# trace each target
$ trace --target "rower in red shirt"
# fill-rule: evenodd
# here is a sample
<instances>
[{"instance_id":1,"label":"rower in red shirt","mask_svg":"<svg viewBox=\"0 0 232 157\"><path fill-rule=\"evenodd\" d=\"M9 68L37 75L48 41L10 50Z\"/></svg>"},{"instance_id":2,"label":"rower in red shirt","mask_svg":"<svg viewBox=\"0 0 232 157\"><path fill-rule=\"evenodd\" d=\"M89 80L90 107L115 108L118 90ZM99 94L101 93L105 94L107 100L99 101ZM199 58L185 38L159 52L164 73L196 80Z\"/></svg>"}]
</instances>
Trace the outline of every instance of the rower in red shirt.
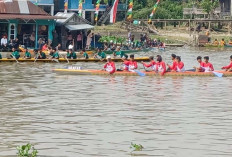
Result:
<instances>
[{"instance_id":1,"label":"rower in red shirt","mask_svg":"<svg viewBox=\"0 0 232 157\"><path fill-rule=\"evenodd\" d=\"M172 53L171 58L173 62L173 65L172 66L168 64L167 63L168 68L167 71L170 71L175 70L176 66L176 62L175 58L176 60L176 56L177 55L173 54Z\"/></svg>"},{"instance_id":2,"label":"rower in red shirt","mask_svg":"<svg viewBox=\"0 0 232 157\"><path fill-rule=\"evenodd\" d=\"M162 61L162 57L159 55L157 55L156 69L156 71L161 73L161 75L165 75L164 74L166 71L166 66L164 62Z\"/></svg>"},{"instance_id":3,"label":"rower in red shirt","mask_svg":"<svg viewBox=\"0 0 232 157\"><path fill-rule=\"evenodd\" d=\"M107 62L104 66L104 70L108 72L110 73L108 74L113 74L116 70L115 64L112 60L110 56L107 56Z\"/></svg>"},{"instance_id":4,"label":"rower in red shirt","mask_svg":"<svg viewBox=\"0 0 232 157\"><path fill-rule=\"evenodd\" d=\"M185 72L184 64L181 60L181 57L179 56L177 56L175 60L176 60L176 66L174 70L176 72Z\"/></svg>"},{"instance_id":5,"label":"rower in red shirt","mask_svg":"<svg viewBox=\"0 0 232 157\"><path fill-rule=\"evenodd\" d=\"M209 62L209 56L205 56L204 59L205 62L203 68L205 71L206 72L214 71L213 65Z\"/></svg>"},{"instance_id":6,"label":"rower in red shirt","mask_svg":"<svg viewBox=\"0 0 232 157\"><path fill-rule=\"evenodd\" d=\"M149 58L150 62L149 64L144 63L143 61L140 63L144 64L142 65L148 68L151 67L153 71L156 71L156 62L154 60L154 56L150 56Z\"/></svg>"},{"instance_id":7,"label":"rower in red shirt","mask_svg":"<svg viewBox=\"0 0 232 157\"><path fill-rule=\"evenodd\" d=\"M205 71L204 68L203 68L205 63L203 61L202 63L202 58L203 57L199 56L198 55L197 60L200 65L200 67L192 67L194 68L196 72L204 72Z\"/></svg>"},{"instance_id":8,"label":"rower in red shirt","mask_svg":"<svg viewBox=\"0 0 232 157\"><path fill-rule=\"evenodd\" d=\"M125 70L129 71L137 69L138 67L137 63L134 59L134 55L132 53L130 56L130 60L129 61L125 60L124 59Z\"/></svg>"},{"instance_id":9,"label":"rower in red shirt","mask_svg":"<svg viewBox=\"0 0 232 157\"><path fill-rule=\"evenodd\" d=\"M222 69L224 69L229 72L232 72L232 54L230 57L230 61L231 61L229 65L227 66L222 67Z\"/></svg>"}]
</instances>

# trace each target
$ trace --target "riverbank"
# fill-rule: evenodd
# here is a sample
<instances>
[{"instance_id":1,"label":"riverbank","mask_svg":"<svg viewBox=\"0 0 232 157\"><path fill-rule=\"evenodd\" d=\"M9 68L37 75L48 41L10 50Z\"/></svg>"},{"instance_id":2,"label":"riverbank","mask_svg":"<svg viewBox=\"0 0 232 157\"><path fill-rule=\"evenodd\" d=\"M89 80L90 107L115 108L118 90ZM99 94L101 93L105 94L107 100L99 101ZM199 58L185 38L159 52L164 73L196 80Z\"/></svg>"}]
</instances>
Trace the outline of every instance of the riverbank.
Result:
<instances>
[{"instance_id":1,"label":"riverbank","mask_svg":"<svg viewBox=\"0 0 232 157\"><path fill-rule=\"evenodd\" d=\"M159 39L164 42L168 44L183 44L191 46L194 45L194 31L188 31L189 27L182 26L180 27L167 26L167 28L165 29L158 28L158 33L157 35L153 33L148 33L149 36L154 39ZM127 37L128 33L128 31L124 29L120 28L122 23L118 22L112 25L100 26L96 26L94 31L95 33L99 33L101 35L109 35L116 36ZM210 34L211 41L213 41L216 39L220 40L223 39L228 42L232 37L226 30L220 32L218 31L211 31ZM143 31L135 31L131 30L131 34L135 35L135 39L139 40L140 36L140 34L145 33L147 32ZM205 34L207 30L203 29L201 32L197 33L196 32L196 36L201 35L205 35Z\"/></svg>"}]
</instances>

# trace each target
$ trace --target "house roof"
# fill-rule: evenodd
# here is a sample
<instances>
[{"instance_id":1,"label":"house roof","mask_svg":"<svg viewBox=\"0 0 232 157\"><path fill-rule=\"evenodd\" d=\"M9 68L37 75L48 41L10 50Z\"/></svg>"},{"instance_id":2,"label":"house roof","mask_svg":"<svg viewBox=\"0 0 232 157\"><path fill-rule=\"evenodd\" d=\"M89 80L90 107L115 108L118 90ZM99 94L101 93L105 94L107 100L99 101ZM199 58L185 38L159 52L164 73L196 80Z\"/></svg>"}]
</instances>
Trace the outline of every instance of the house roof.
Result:
<instances>
[{"instance_id":1,"label":"house roof","mask_svg":"<svg viewBox=\"0 0 232 157\"><path fill-rule=\"evenodd\" d=\"M0 0L0 19L53 19L62 18L60 17L52 16L47 13L41 8L35 5L31 2L27 0Z\"/></svg>"},{"instance_id":2,"label":"house roof","mask_svg":"<svg viewBox=\"0 0 232 157\"><path fill-rule=\"evenodd\" d=\"M42 15L48 15L43 9L35 5L31 2L26 0L0 0L0 14L25 14Z\"/></svg>"},{"instance_id":3,"label":"house roof","mask_svg":"<svg viewBox=\"0 0 232 157\"><path fill-rule=\"evenodd\" d=\"M55 16L63 18L64 19L57 19L56 22L58 25L64 25L70 22L71 21L73 22L71 23L80 24L89 24L91 25L92 23L85 19L77 15L76 13L72 12L65 13L63 12L58 12Z\"/></svg>"}]
</instances>

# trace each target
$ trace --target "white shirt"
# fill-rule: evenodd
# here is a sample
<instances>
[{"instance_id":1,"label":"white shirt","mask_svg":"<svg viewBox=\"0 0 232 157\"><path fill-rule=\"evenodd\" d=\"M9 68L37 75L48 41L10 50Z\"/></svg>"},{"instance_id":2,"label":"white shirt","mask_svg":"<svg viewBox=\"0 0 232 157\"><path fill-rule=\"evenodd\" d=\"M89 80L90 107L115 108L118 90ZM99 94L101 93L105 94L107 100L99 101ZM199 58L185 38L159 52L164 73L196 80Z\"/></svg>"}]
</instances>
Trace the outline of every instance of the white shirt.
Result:
<instances>
[{"instance_id":1,"label":"white shirt","mask_svg":"<svg viewBox=\"0 0 232 157\"><path fill-rule=\"evenodd\" d=\"M71 50L69 49L73 49L73 45L69 45L68 49Z\"/></svg>"},{"instance_id":2,"label":"white shirt","mask_svg":"<svg viewBox=\"0 0 232 157\"><path fill-rule=\"evenodd\" d=\"M6 38L2 38L1 41L1 45L6 45L7 43L7 39Z\"/></svg>"}]
</instances>

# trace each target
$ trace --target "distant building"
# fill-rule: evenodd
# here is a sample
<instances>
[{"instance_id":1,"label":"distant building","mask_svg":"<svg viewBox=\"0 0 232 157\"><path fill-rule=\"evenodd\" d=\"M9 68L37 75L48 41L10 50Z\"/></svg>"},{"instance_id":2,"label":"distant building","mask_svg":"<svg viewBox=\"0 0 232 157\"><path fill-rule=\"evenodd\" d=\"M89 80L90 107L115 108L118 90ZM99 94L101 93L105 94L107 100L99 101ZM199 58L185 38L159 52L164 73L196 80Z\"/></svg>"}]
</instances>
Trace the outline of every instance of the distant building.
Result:
<instances>
[{"instance_id":1,"label":"distant building","mask_svg":"<svg viewBox=\"0 0 232 157\"><path fill-rule=\"evenodd\" d=\"M51 15L53 16L54 14L54 7L55 3L54 5L54 0L30 0L33 4L37 5L47 12ZM64 0L60 0L62 1Z\"/></svg>"},{"instance_id":2,"label":"distant building","mask_svg":"<svg viewBox=\"0 0 232 157\"><path fill-rule=\"evenodd\" d=\"M219 7L215 9L214 14L214 18L230 18L232 15L232 0L220 0L219 3L220 1L220 5ZM183 15L184 17L182 18L194 18L192 17L197 18L205 18L207 17L207 13L202 9L197 8L193 6L192 8L183 8Z\"/></svg>"},{"instance_id":3,"label":"distant building","mask_svg":"<svg viewBox=\"0 0 232 157\"><path fill-rule=\"evenodd\" d=\"M37 48L38 44L37 42L39 38L44 39L44 41L50 41L50 43L53 39L53 31L55 28L55 23L54 19L61 18L61 17L52 16L46 13L44 10L37 6L32 3L33 2L22 0L0 0L0 37L5 36L9 39L7 40L19 38L20 44L27 46L25 47Z\"/></svg>"},{"instance_id":4,"label":"distant building","mask_svg":"<svg viewBox=\"0 0 232 157\"><path fill-rule=\"evenodd\" d=\"M82 17L86 19L92 23L94 23L94 21L95 5L97 0L83 0L83 10ZM104 5L103 0L101 2L99 16L99 20L101 17L102 16L107 16L103 14L113 5L114 0L109 0L109 3ZM78 13L79 4L79 0L68 0L68 11L70 11ZM56 7L55 11L59 12L64 10L64 0L55 0L55 9ZM121 0L120 0L118 6L118 12L126 12L127 10L127 5L126 3L122 3Z\"/></svg>"}]
</instances>

